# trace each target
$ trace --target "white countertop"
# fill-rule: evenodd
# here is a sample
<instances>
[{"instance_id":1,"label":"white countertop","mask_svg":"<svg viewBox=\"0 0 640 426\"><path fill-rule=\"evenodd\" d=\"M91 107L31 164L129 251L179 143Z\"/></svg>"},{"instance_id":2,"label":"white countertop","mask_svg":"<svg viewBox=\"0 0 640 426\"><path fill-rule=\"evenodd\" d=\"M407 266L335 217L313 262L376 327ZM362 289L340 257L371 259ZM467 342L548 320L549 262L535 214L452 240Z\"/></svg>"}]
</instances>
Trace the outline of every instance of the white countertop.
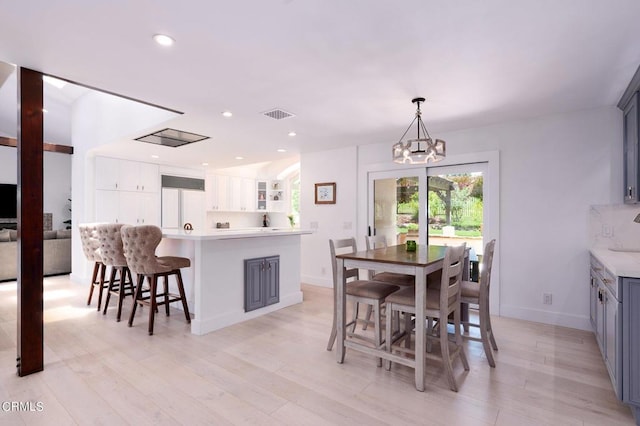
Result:
<instances>
[{"instance_id":1,"label":"white countertop","mask_svg":"<svg viewBox=\"0 0 640 426\"><path fill-rule=\"evenodd\" d=\"M313 230L293 228L265 228L257 227L255 228L238 228L212 229L201 231L195 230L191 231L187 231L179 229L162 229L164 238L190 240L220 240L229 239L252 238L299 235L312 234Z\"/></svg>"},{"instance_id":2,"label":"white countertop","mask_svg":"<svg viewBox=\"0 0 640 426\"><path fill-rule=\"evenodd\" d=\"M613 274L619 277L623 277L640 278L640 252L630 252L616 251L604 248L599 249L591 249L590 251L603 265L607 269Z\"/></svg>"}]
</instances>

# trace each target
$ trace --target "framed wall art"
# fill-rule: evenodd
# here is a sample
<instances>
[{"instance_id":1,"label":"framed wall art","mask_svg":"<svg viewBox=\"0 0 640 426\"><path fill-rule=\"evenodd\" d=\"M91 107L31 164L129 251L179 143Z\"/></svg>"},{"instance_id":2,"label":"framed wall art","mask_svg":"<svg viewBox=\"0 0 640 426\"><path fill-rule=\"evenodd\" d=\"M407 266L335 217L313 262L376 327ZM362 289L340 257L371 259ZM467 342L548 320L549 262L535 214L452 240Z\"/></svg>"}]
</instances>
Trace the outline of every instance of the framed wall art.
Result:
<instances>
[{"instance_id":1,"label":"framed wall art","mask_svg":"<svg viewBox=\"0 0 640 426\"><path fill-rule=\"evenodd\" d=\"M336 183L334 182L332 183L315 183L315 204L336 204Z\"/></svg>"}]
</instances>

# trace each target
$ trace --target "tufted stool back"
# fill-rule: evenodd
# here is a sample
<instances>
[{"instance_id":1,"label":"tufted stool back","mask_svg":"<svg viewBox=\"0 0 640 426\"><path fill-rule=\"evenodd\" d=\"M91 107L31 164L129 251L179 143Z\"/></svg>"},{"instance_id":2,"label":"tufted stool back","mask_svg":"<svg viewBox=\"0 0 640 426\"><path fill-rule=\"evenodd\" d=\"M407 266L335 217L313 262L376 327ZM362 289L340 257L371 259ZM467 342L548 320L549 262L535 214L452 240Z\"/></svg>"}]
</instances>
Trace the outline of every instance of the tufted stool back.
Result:
<instances>
[{"instance_id":1,"label":"tufted stool back","mask_svg":"<svg viewBox=\"0 0 640 426\"><path fill-rule=\"evenodd\" d=\"M124 253L130 270L136 274L145 275L151 275L172 271L172 267L159 262L154 252L162 239L162 232L159 227L151 225L142 225L140 226L123 226L121 230L121 235L124 248Z\"/></svg>"},{"instance_id":2,"label":"tufted stool back","mask_svg":"<svg viewBox=\"0 0 640 426\"><path fill-rule=\"evenodd\" d=\"M120 232L123 224L101 224L97 226L98 238L100 242L100 255L104 264L108 266L120 267L128 265L123 250L123 244Z\"/></svg>"},{"instance_id":3,"label":"tufted stool back","mask_svg":"<svg viewBox=\"0 0 640 426\"><path fill-rule=\"evenodd\" d=\"M97 227L99 224L95 223L79 224L80 237L84 254L88 261L95 262L101 262L102 260L100 253L100 244L97 233Z\"/></svg>"}]
</instances>

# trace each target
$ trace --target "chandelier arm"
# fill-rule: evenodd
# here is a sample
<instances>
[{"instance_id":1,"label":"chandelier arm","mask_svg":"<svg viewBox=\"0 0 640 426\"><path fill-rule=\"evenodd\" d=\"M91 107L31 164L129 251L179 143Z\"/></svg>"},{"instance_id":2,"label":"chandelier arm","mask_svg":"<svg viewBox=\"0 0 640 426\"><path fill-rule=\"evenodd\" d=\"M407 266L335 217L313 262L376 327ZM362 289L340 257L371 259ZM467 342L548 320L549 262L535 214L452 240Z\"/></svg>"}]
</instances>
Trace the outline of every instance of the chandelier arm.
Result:
<instances>
[{"instance_id":1,"label":"chandelier arm","mask_svg":"<svg viewBox=\"0 0 640 426\"><path fill-rule=\"evenodd\" d=\"M430 135L426 128L422 119L419 119L419 126L421 126L423 130L423 132L427 137L427 138L431 139Z\"/></svg>"},{"instance_id":2,"label":"chandelier arm","mask_svg":"<svg viewBox=\"0 0 640 426\"><path fill-rule=\"evenodd\" d=\"M417 117L418 116L416 116L405 131L401 137L399 141L399 142L403 142L402 141L407 133L411 128L414 122L416 121Z\"/></svg>"}]
</instances>

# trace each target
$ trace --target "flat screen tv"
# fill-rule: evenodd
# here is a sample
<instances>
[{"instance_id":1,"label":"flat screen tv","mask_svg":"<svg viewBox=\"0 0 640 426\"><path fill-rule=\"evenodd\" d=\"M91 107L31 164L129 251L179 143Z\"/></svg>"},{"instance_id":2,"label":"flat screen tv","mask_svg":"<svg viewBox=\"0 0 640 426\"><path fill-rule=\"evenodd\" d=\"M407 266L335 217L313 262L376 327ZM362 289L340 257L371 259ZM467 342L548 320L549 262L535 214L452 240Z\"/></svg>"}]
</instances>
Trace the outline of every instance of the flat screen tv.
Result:
<instances>
[{"instance_id":1,"label":"flat screen tv","mask_svg":"<svg viewBox=\"0 0 640 426\"><path fill-rule=\"evenodd\" d=\"M17 184L0 184L0 218L17 218Z\"/></svg>"}]
</instances>

